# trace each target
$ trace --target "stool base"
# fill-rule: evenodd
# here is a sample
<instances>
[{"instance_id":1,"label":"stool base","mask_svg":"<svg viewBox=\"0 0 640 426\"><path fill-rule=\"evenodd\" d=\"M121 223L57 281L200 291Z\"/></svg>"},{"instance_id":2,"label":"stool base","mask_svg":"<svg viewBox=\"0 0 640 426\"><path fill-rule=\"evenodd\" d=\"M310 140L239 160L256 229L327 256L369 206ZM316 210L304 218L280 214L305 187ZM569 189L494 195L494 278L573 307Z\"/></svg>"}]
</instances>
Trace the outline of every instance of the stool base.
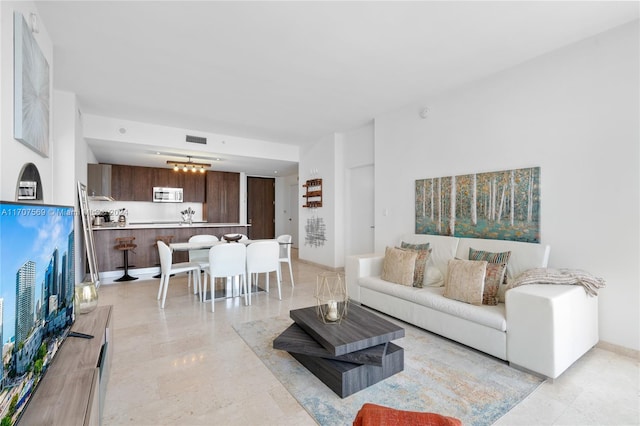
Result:
<instances>
[{"instance_id":1,"label":"stool base","mask_svg":"<svg viewBox=\"0 0 640 426\"><path fill-rule=\"evenodd\" d=\"M130 274L126 274L119 278L114 280L114 281L119 282L136 280L140 277L135 277L128 275Z\"/></svg>"}]
</instances>

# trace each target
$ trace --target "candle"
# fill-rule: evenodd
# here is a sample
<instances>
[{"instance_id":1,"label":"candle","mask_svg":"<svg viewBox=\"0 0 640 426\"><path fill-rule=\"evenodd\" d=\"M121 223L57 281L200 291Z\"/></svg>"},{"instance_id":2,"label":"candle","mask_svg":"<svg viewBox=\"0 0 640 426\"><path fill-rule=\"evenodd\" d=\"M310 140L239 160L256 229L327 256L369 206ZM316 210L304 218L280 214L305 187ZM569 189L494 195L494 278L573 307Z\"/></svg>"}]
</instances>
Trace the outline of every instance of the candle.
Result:
<instances>
[{"instance_id":1,"label":"candle","mask_svg":"<svg viewBox=\"0 0 640 426\"><path fill-rule=\"evenodd\" d=\"M333 300L329 300L327 304L328 304L328 312L326 316L326 319L330 321L334 321L338 320L337 303L337 301Z\"/></svg>"}]
</instances>

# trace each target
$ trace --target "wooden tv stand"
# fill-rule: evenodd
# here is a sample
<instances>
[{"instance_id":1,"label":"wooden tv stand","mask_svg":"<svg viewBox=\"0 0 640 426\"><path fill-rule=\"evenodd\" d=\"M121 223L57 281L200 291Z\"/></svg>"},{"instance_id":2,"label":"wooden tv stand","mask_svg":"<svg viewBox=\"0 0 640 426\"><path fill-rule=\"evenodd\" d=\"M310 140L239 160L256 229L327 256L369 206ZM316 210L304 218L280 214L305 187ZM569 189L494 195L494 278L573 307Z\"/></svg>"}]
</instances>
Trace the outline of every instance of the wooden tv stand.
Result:
<instances>
[{"instance_id":1,"label":"wooden tv stand","mask_svg":"<svg viewBox=\"0 0 640 426\"><path fill-rule=\"evenodd\" d=\"M67 337L56 354L52 363L28 404L19 421L20 425L100 425L101 415L112 356L112 344L111 321L112 305L97 307L93 312L76 316L71 331L95 336L91 339L72 337Z\"/></svg>"}]
</instances>

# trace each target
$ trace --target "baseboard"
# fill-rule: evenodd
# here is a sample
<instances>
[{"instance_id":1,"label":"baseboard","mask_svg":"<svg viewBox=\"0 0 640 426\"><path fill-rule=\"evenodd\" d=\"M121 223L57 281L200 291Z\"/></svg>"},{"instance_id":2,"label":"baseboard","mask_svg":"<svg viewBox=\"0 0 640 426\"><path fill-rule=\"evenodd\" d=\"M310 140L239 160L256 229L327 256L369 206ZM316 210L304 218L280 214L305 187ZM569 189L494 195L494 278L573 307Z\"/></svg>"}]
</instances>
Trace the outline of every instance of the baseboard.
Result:
<instances>
[{"instance_id":1,"label":"baseboard","mask_svg":"<svg viewBox=\"0 0 640 426\"><path fill-rule=\"evenodd\" d=\"M148 268L141 268L129 269L129 275L136 277L142 280L148 279L152 279L154 275L161 273L159 267L150 267ZM99 273L100 283L101 285L106 284L119 284L115 280L123 275L122 269L117 271L105 271ZM128 282L134 282L133 280Z\"/></svg>"},{"instance_id":2,"label":"baseboard","mask_svg":"<svg viewBox=\"0 0 640 426\"><path fill-rule=\"evenodd\" d=\"M296 259L298 262L303 263L314 266L329 270L335 272L339 272L344 273L344 266L342 267L330 267L326 265L321 264L302 259Z\"/></svg>"},{"instance_id":3,"label":"baseboard","mask_svg":"<svg viewBox=\"0 0 640 426\"><path fill-rule=\"evenodd\" d=\"M607 342L601 341L596 344L596 347L621 355L629 357L640 361L640 351Z\"/></svg>"}]
</instances>

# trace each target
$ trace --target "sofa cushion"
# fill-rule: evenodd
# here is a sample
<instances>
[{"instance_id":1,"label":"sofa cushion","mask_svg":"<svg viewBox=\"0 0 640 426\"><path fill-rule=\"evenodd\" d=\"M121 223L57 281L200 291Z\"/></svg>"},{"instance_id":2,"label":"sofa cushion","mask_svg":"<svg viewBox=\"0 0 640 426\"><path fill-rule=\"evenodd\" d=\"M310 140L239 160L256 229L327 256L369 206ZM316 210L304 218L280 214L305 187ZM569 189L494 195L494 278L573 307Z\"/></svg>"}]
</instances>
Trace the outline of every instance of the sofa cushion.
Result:
<instances>
[{"instance_id":1,"label":"sofa cushion","mask_svg":"<svg viewBox=\"0 0 640 426\"><path fill-rule=\"evenodd\" d=\"M444 293L445 297L472 304L478 305L482 304L484 282L487 266L487 261L464 260L453 259L448 262L447 278L445 282Z\"/></svg>"},{"instance_id":2,"label":"sofa cushion","mask_svg":"<svg viewBox=\"0 0 640 426\"><path fill-rule=\"evenodd\" d=\"M385 253L385 257L383 262L382 279L394 283L408 286L412 286L414 281L414 272L417 253L410 251L391 247L387 247Z\"/></svg>"},{"instance_id":3,"label":"sofa cushion","mask_svg":"<svg viewBox=\"0 0 640 426\"><path fill-rule=\"evenodd\" d=\"M425 274L424 286L435 287L444 287L444 276L437 267L431 266L427 263L427 268Z\"/></svg>"},{"instance_id":4,"label":"sofa cushion","mask_svg":"<svg viewBox=\"0 0 640 426\"><path fill-rule=\"evenodd\" d=\"M484 250L477 250L470 247L469 249L468 258L471 260L483 260L492 263L503 263L508 264L509 260L511 256L511 251L499 252L491 252ZM504 293L506 290L507 279L507 275L505 273L503 281L498 291L499 299L500 302L505 302Z\"/></svg>"},{"instance_id":5,"label":"sofa cushion","mask_svg":"<svg viewBox=\"0 0 640 426\"><path fill-rule=\"evenodd\" d=\"M412 244L424 244L428 243L429 247L432 251L427 264L427 271L433 267L437 268L441 272L443 279L446 275L447 267L447 262L455 257L459 238L439 235L415 234L403 235L400 241Z\"/></svg>"},{"instance_id":6,"label":"sofa cushion","mask_svg":"<svg viewBox=\"0 0 640 426\"><path fill-rule=\"evenodd\" d=\"M400 247L400 248L414 250L429 250L430 248L430 243L428 242L424 243L420 243L414 244L403 241L402 240Z\"/></svg>"},{"instance_id":7,"label":"sofa cushion","mask_svg":"<svg viewBox=\"0 0 640 426\"><path fill-rule=\"evenodd\" d=\"M365 403L358 412L353 422L353 426L369 426L392 425L432 426L461 426L462 422L456 418L441 415L436 413L399 410L384 406L369 403Z\"/></svg>"},{"instance_id":8,"label":"sofa cushion","mask_svg":"<svg viewBox=\"0 0 640 426\"><path fill-rule=\"evenodd\" d=\"M423 287L424 283L425 276L425 272L427 268L427 262L431 252L431 250L427 249L416 249L404 247L401 247L401 249L410 251L416 253L417 255L415 263L413 285L415 287Z\"/></svg>"},{"instance_id":9,"label":"sofa cushion","mask_svg":"<svg viewBox=\"0 0 640 426\"><path fill-rule=\"evenodd\" d=\"M506 263L488 263L486 271L483 291L482 304L489 305L497 305L499 302L499 289L503 281L506 271Z\"/></svg>"},{"instance_id":10,"label":"sofa cushion","mask_svg":"<svg viewBox=\"0 0 640 426\"><path fill-rule=\"evenodd\" d=\"M383 280L378 276L369 276L358 279L360 285L374 291L391 296L388 301L389 304L399 303L395 298L401 299L414 303L467 320L501 331L506 331L505 303L501 303L495 306L483 305L473 305L444 297L444 287L432 287L418 288L405 286L395 285Z\"/></svg>"}]
</instances>

